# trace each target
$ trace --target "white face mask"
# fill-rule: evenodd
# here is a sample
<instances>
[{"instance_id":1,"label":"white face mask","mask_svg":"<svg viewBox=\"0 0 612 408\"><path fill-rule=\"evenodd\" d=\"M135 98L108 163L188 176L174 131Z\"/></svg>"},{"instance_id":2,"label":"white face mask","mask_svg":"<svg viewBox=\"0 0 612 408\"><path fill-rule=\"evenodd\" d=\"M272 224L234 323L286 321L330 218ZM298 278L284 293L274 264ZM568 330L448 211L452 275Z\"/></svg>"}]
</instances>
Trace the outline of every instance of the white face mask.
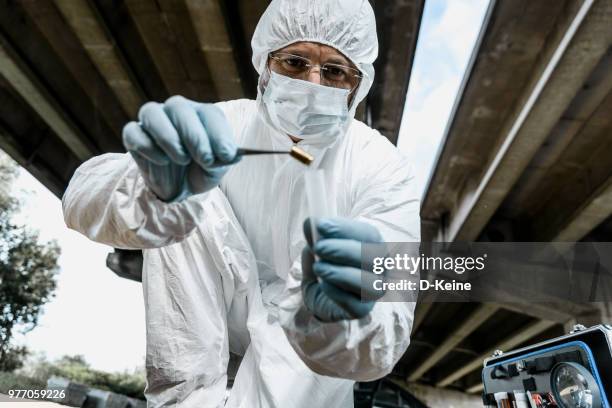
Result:
<instances>
[{"instance_id":1,"label":"white face mask","mask_svg":"<svg viewBox=\"0 0 612 408\"><path fill-rule=\"evenodd\" d=\"M332 143L345 132L351 118L348 109L348 97L351 91L321 85L284 76L270 70L270 77L263 93L263 102L270 124L276 129L289 135L308 141L320 141L328 143Z\"/></svg>"}]
</instances>

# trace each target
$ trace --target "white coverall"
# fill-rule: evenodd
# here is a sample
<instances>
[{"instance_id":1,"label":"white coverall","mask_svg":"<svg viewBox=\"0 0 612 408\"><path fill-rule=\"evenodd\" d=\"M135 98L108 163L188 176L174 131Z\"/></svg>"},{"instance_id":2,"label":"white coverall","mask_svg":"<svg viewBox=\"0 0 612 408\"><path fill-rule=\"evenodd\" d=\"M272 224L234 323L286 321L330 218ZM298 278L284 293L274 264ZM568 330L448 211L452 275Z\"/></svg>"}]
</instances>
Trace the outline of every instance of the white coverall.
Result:
<instances>
[{"instance_id":1,"label":"white coverall","mask_svg":"<svg viewBox=\"0 0 612 408\"><path fill-rule=\"evenodd\" d=\"M301 225L308 216L303 179L304 165L286 156L245 158L225 175L220 187L177 203L162 203L146 186L130 154L106 154L91 159L78 168L64 196L63 205L66 224L94 241L120 248L144 250L143 287L146 310L147 346L147 398L149 407L219 407L225 399L229 350L243 357L226 407L353 407L353 381L373 380L389 373L408 346L413 317L414 303L377 303L371 313L362 319L323 324L302 304L300 252L306 244ZM313 166L325 169L330 200L338 215L366 222L378 228L385 241L419 241L419 204L408 162L386 138L359 121L353 120L346 134L331 144L320 141L302 141L298 145L316 157ZM350 58L369 77L363 80L353 107L367 94L373 77L371 65L377 54L372 10L367 1L341 0L328 1L274 0L260 21L253 40L254 63L261 74L267 53L299 40L330 44ZM278 149L292 146L291 140L262 121L261 88L257 101L241 100L218 103L232 127L237 145L261 149Z\"/></svg>"}]
</instances>

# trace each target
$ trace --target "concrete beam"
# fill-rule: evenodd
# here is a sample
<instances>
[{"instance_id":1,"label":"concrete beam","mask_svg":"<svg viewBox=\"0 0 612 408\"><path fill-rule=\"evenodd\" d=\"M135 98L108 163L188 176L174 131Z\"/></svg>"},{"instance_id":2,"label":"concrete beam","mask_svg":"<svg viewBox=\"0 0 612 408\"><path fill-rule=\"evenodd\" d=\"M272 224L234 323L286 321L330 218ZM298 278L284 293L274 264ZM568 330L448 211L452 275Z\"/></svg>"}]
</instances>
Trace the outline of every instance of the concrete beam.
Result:
<instances>
[{"instance_id":1,"label":"concrete beam","mask_svg":"<svg viewBox=\"0 0 612 408\"><path fill-rule=\"evenodd\" d=\"M96 67L114 93L125 112L131 118L136 118L139 109L146 99L137 82L133 81L126 63L97 13L87 0L57 0L55 4L68 23Z\"/></svg>"},{"instance_id":2,"label":"concrete beam","mask_svg":"<svg viewBox=\"0 0 612 408\"><path fill-rule=\"evenodd\" d=\"M95 155L95 149L85 141L85 137L81 135L77 127L64 114L59 105L13 50L5 38L0 35L0 73L27 104L33 109L80 160L84 161Z\"/></svg>"},{"instance_id":3,"label":"concrete beam","mask_svg":"<svg viewBox=\"0 0 612 408\"><path fill-rule=\"evenodd\" d=\"M586 312L584 306L580 307L574 307L575 304L570 304L567 302L557 302L553 303L545 302L532 302L528 303L524 302L506 303L498 303L499 306L507 310L542 320L549 320L561 324L563 324L575 316Z\"/></svg>"},{"instance_id":4,"label":"concrete beam","mask_svg":"<svg viewBox=\"0 0 612 408\"><path fill-rule=\"evenodd\" d=\"M474 394L482 392L484 389L484 384L482 383L478 383L466 389L466 392L470 394Z\"/></svg>"},{"instance_id":5,"label":"concrete beam","mask_svg":"<svg viewBox=\"0 0 612 408\"><path fill-rule=\"evenodd\" d=\"M188 98L206 102L212 102L218 100L213 82L210 75L207 62L203 57L189 12L184 1L126 0L124 5L144 45L156 71L158 72L167 95L182 95Z\"/></svg>"},{"instance_id":6,"label":"concrete beam","mask_svg":"<svg viewBox=\"0 0 612 408\"><path fill-rule=\"evenodd\" d=\"M251 41L256 27L261 17L269 5L269 0L240 0L232 2L222 2L225 6L224 13L226 16L226 21L234 21L238 20L240 24L236 23L230 24L232 42L245 94L245 97L253 99L257 96L257 92L258 74L252 64L244 64L239 61L250 61L252 53Z\"/></svg>"},{"instance_id":7,"label":"concrete beam","mask_svg":"<svg viewBox=\"0 0 612 408\"><path fill-rule=\"evenodd\" d=\"M612 183L612 146L609 142L609 136L612 131L612 120L610 114L612 110L612 93L611 91L585 124L575 139L560 159L560 163L551 171L556 178L549 177L549 181L537 192L542 194L540 207L531 214L534 241L579 241L610 215L611 206L606 202ZM608 69L612 68L612 57L609 62Z\"/></svg>"},{"instance_id":8,"label":"concrete beam","mask_svg":"<svg viewBox=\"0 0 612 408\"><path fill-rule=\"evenodd\" d=\"M421 302L416 304L414 315L414 319L412 329L412 333L416 333L416 332L424 320L426 316L432 307L434 302Z\"/></svg>"},{"instance_id":9,"label":"concrete beam","mask_svg":"<svg viewBox=\"0 0 612 408\"><path fill-rule=\"evenodd\" d=\"M555 194L569 184L569 178L577 173L578 168L592 166L594 161L590 160L592 153L601 149L601 145L606 139L600 135L610 133L604 127L606 122L610 123L610 116L612 88L612 48L601 60L589 79L583 86L534 158L503 204L503 218L508 219L532 218L540 211L548 212L544 207L550 201L556 201ZM533 241L550 240L554 235L534 237ZM596 179L588 182L590 186L597 186L601 181ZM555 223L550 226L556 233L560 226ZM571 183L574 191L576 191L576 183ZM593 170L584 169L586 175ZM606 165L595 161L600 166Z\"/></svg>"},{"instance_id":10,"label":"concrete beam","mask_svg":"<svg viewBox=\"0 0 612 408\"><path fill-rule=\"evenodd\" d=\"M612 177L605 184L599 187L596 191L570 218L567 223L550 241L560 241L573 242L578 241L584 237L612 214Z\"/></svg>"},{"instance_id":11,"label":"concrete beam","mask_svg":"<svg viewBox=\"0 0 612 408\"><path fill-rule=\"evenodd\" d=\"M510 337L490 348L490 350L482 354L460 368L447 375L436 384L437 387L444 387L449 385L466 375L475 370L483 367L483 363L486 358L490 357L495 350L510 350L515 347L541 333L555 325L555 322L549 321L538 321L528 325Z\"/></svg>"},{"instance_id":12,"label":"concrete beam","mask_svg":"<svg viewBox=\"0 0 612 408\"><path fill-rule=\"evenodd\" d=\"M268 6L269 2L268 0L238 0L238 10L240 15L246 42L249 44L258 22Z\"/></svg>"},{"instance_id":13,"label":"concrete beam","mask_svg":"<svg viewBox=\"0 0 612 408\"><path fill-rule=\"evenodd\" d=\"M6 129L4 129L0 124L0 149L6 153L22 167L26 169L30 173L54 194L60 199L64 191L64 186L62 181L56 175L51 172L42 170L32 165L29 159L23 156L20 151L15 142L15 137Z\"/></svg>"},{"instance_id":14,"label":"concrete beam","mask_svg":"<svg viewBox=\"0 0 612 408\"><path fill-rule=\"evenodd\" d=\"M122 128L128 120L128 116L121 108L113 92L92 61L76 35L70 30L66 28L66 21L54 2L43 2L27 0L19 2L15 9L21 11L28 24L25 29L37 32L42 36L41 44L36 44L37 47L46 48L53 58L57 58L58 65L65 69L71 81L69 86L65 83L53 89L54 94L63 102L64 109L70 114L74 114L75 110L71 105L78 105L87 106L87 119L82 116L73 116L75 121L91 139L93 143L97 145L104 151L104 144L100 143L100 134L92 129L100 130L104 128L103 135L104 139L111 139L113 151L117 148L123 150L120 140ZM21 43L19 51L25 51L29 62L33 61L30 45ZM39 75L47 77L50 69L45 65L33 67ZM16 41L13 36L12 41Z\"/></svg>"},{"instance_id":15,"label":"concrete beam","mask_svg":"<svg viewBox=\"0 0 612 408\"><path fill-rule=\"evenodd\" d=\"M424 0L406 0L401 2L387 1L374 1L373 6L375 11L378 29L379 46L381 51L375 64L376 76L367 101L370 110L372 121L371 125L378 130L394 144L397 144L414 57L424 5Z\"/></svg>"},{"instance_id":16,"label":"concrete beam","mask_svg":"<svg viewBox=\"0 0 612 408\"><path fill-rule=\"evenodd\" d=\"M574 320L571 321L571 323L575 323L585 325L583 326L589 327L600 324L612 324L612 304L608 302L596 302L594 310L590 312L577 315Z\"/></svg>"},{"instance_id":17,"label":"concrete beam","mask_svg":"<svg viewBox=\"0 0 612 408\"><path fill-rule=\"evenodd\" d=\"M503 299L503 302L499 301L495 302L496 305L505 309L542 320L552 321L562 324L573 317L578 315L592 313L594 306L588 303L580 303L558 298L550 295L533 292L529 299L525 299L524 295L520 296L511 291L495 288L489 289L489 296L494 299ZM552 267L545 267L540 265L539 271L549 269L548 274L557 270Z\"/></svg>"},{"instance_id":18,"label":"concrete beam","mask_svg":"<svg viewBox=\"0 0 612 408\"><path fill-rule=\"evenodd\" d=\"M456 329L451 333L447 337L436 349L429 357L414 369L408 377L407 381L412 382L416 381L432 367L441 360L477 328L499 310L499 307L488 304L482 304Z\"/></svg>"},{"instance_id":19,"label":"concrete beam","mask_svg":"<svg viewBox=\"0 0 612 408\"><path fill-rule=\"evenodd\" d=\"M475 240L509 192L581 87L609 47L612 36L612 27L609 23L612 13L612 2L608 0L585 0L576 14L543 68L540 75L522 100L525 101L506 128L506 135L504 139L481 179L471 188L467 188L462 195L458 206L445 230L444 236L446 241L470 241Z\"/></svg>"},{"instance_id":20,"label":"concrete beam","mask_svg":"<svg viewBox=\"0 0 612 408\"><path fill-rule=\"evenodd\" d=\"M199 48L207 62L217 95L220 100L236 99L243 96L242 86L229 33L225 24L220 1L184 0L199 43ZM251 60L244 60L243 64L251 65Z\"/></svg>"}]
</instances>

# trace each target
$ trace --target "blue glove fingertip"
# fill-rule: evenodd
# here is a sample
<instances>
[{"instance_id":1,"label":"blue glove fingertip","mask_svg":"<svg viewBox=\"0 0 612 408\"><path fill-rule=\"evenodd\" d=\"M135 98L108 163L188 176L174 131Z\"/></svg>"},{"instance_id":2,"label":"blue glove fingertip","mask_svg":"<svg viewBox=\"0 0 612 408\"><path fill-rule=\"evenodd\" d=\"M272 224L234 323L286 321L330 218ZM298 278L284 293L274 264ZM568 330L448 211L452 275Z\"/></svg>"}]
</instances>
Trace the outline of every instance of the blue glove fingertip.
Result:
<instances>
[{"instance_id":1,"label":"blue glove fingertip","mask_svg":"<svg viewBox=\"0 0 612 408\"><path fill-rule=\"evenodd\" d=\"M327 235L331 233L334 229L336 226L332 219L328 218L320 218L318 219L317 220L317 229L319 233L323 235Z\"/></svg>"},{"instance_id":2,"label":"blue glove fingertip","mask_svg":"<svg viewBox=\"0 0 612 408\"><path fill-rule=\"evenodd\" d=\"M329 273L330 270L328 264L324 262L318 261L317 261L313 263L312 269L315 274L316 275L321 278L326 278Z\"/></svg>"},{"instance_id":3,"label":"blue glove fingertip","mask_svg":"<svg viewBox=\"0 0 612 408\"><path fill-rule=\"evenodd\" d=\"M334 242L334 240L326 239L321 239L316 242L313 249L316 255L322 258L326 258L326 260L336 262L343 260L338 257L338 249L337 242Z\"/></svg>"},{"instance_id":4,"label":"blue glove fingertip","mask_svg":"<svg viewBox=\"0 0 612 408\"><path fill-rule=\"evenodd\" d=\"M314 245L313 250L316 255L322 255L328 250L327 245L324 239L317 241Z\"/></svg>"},{"instance_id":5,"label":"blue glove fingertip","mask_svg":"<svg viewBox=\"0 0 612 408\"><path fill-rule=\"evenodd\" d=\"M225 163L232 164L237 163L242 157L237 155L237 147L233 143L230 145L226 144L222 146L219 146L218 151L215 152L219 160Z\"/></svg>"},{"instance_id":6,"label":"blue glove fingertip","mask_svg":"<svg viewBox=\"0 0 612 408\"><path fill-rule=\"evenodd\" d=\"M198 157L198 163L201 167L206 168L207 168L213 165L215 161L214 157L212 153L213 152L202 152Z\"/></svg>"}]
</instances>

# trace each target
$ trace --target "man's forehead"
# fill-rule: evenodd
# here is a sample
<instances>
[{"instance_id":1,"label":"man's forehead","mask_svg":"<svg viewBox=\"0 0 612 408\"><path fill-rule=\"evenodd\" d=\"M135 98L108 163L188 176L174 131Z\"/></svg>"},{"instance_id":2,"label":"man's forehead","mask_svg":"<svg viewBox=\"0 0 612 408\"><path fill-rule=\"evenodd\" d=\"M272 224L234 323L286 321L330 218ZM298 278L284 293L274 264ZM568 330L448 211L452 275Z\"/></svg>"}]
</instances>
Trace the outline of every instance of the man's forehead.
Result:
<instances>
[{"instance_id":1,"label":"man's forehead","mask_svg":"<svg viewBox=\"0 0 612 408\"><path fill-rule=\"evenodd\" d=\"M278 51L290 52L291 51L295 52L299 51L314 54L319 54L322 56L330 57L333 56L338 58L348 63L351 61L347 58L340 52L336 49L330 46L318 43L312 42L298 42L289 45Z\"/></svg>"}]
</instances>

